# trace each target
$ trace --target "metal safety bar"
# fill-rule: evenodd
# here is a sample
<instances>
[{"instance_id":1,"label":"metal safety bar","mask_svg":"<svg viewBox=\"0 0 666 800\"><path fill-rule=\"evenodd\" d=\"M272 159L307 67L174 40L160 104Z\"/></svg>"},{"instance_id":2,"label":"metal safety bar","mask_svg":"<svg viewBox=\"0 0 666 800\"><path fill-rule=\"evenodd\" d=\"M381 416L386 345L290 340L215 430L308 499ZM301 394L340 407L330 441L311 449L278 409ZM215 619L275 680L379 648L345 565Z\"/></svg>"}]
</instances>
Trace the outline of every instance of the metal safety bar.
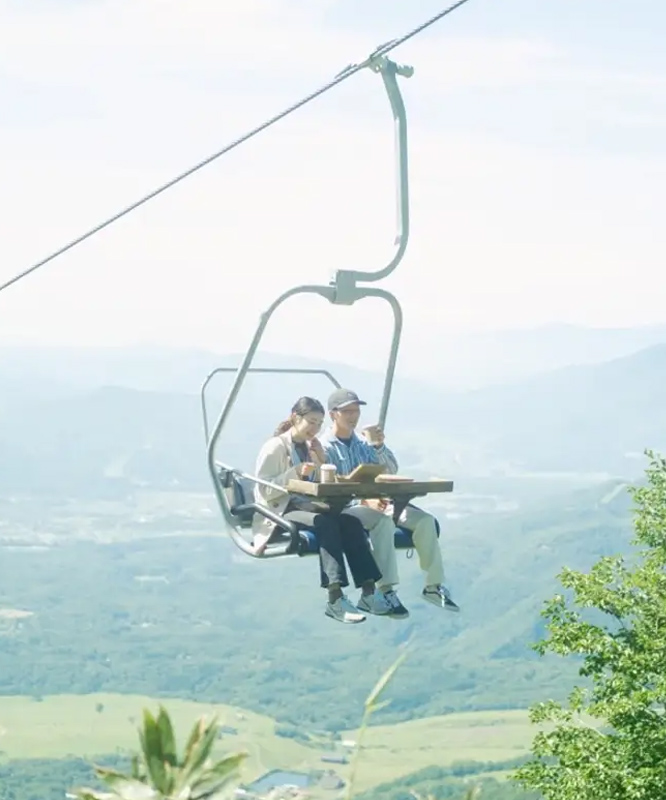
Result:
<instances>
[{"instance_id":1,"label":"metal safety bar","mask_svg":"<svg viewBox=\"0 0 666 800\"><path fill-rule=\"evenodd\" d=\"M219 437L255 355L268 322L275 311L288 299L298 294L317 294L331 300L332 287L309 285L304 285L289 290L278 298L261 317L257 330L244 359L237 371L236 377L230 390L223 408L207 443L208 467L219 504L230 527L230 535L238 547L249 555L254 555L253 551L237 528L235 519L225 493L219 479L220 464L217 460L216 449ZM394 316L394 329L389 357L379 419L379 423L383 428L391 392L402 328L402 312L398 301L390 292L380 289L364 288L358 290L358 299L365 297L377 297L386 300L391 306ZM289 543L272 547L270 551L270 556L285 555L292 551ZM247 476L251 480L258 482L254 476ZM267 550L263 557L269 554Z\"/></svg>"},{"instance_id":2,"label":"metal safety bar","mask_svg":"<svg viewBox=\"0 0 666 800\"><path fill-rule=\"evenodd\" d=\"M289 535L289 541L267 548L261 558L266 558L289 555L298 555L300 551L300 535L296 526L287 520L283 519L272 510L251 500L237 505L229 502L225 493L227 489L234 491L233 482L236 478L240 478L281 491L286 492L284 488L250 475L229 465L218 463L215 478L216 492L233 541L245 554L256 557L253 546L239 532L236 514L249 510L270 520ZM220 501L220 492L223 499Z\"/></svg>"},{"instance_id":3,"label":"metal safety bar","mask_svg":"<svg viewBox=\"0 0 666 800\"><path fill-rule=\"evenodd\" d=\"M263 368L251 367L246 372L261 373L298 374L314 374L326 376L336 388L340 388L341 385L329 371L324 369L308 368ZM208 444L209 438L209 422L206 398L206 392L211 381L217 374L234 372L238 372L236 367L218 367L211 371L202 385L200 394L206 444Z\"/></svg>"}]
</instances>

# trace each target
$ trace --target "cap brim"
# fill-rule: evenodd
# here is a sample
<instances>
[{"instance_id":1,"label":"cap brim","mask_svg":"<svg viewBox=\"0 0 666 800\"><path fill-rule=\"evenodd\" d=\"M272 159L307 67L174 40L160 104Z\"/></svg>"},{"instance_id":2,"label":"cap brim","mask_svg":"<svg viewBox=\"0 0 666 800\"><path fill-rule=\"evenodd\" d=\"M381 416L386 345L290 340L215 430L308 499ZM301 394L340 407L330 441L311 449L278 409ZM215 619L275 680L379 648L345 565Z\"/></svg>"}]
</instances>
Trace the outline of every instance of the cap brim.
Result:
<instances>
[{"instance_id":1,"label":"cap brim","mask_svg":"<svg viewBox=\"0 0 666 800\"><path fill-rule=\"evenodd\" d=\"M355 404L362 405L362 406L367 405L366 401L358 400L349 400L345 402L335 406L333 410L339 410Z\"/></svg>"}]
</instances>

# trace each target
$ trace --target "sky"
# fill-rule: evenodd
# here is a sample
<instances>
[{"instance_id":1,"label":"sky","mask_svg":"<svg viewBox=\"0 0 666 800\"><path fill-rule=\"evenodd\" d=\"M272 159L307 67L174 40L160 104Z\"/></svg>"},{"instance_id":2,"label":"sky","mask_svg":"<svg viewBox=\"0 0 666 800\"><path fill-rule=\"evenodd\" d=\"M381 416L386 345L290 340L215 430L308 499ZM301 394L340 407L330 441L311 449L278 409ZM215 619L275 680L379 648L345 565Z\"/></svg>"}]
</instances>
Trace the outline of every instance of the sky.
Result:
<instances>
[{"instance_id":1,"label":"sky","mask_svg":"<svg viewBox=\"0 0 666 800\"><path fill-rule=\"evenodd\" d=\"M665 229L661 219L666 199L666 4L659 0L470 0L466 5L391 55L416 69L412 78L401 82L409 120L411 236L405 260L382 285L396 294L405 313L401 358L425 367L438 345L466 332L567 323L606 327L666 322ZM0 282L8 279L330 79L341 69L443 8L443 0L236 0L58 0L0 0ZM7 343L111 345L156 343L237 352L245 350L262 312L281 292L303 282L326 284L335 268L378 270L392 257L395 230L393 124L380 77L365 70L0 295L0 340ZM388 307L369 298L348 309L309 295L289 302L274 315L261 349L338 359L368 367L386 356L391 330Z\"/></svg>"}]
</instances>

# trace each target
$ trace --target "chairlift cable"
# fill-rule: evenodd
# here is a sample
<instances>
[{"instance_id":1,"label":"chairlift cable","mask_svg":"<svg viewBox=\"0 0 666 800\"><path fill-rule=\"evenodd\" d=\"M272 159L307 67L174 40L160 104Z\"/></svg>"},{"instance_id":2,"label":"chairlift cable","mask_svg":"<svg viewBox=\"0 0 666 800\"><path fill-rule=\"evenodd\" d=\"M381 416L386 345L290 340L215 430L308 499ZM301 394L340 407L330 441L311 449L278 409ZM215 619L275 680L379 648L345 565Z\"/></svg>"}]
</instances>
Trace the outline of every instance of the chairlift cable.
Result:
<instances>
[{"instance_id":1,"label":"chairlift cable","mask_svg":"<svg viewBox=\"0 0 666 800\"><path fill-rule=\"evenodd\" d=\"M402 36L385 43L375 50L369 58L358 64L350 64L330 81L318 89L235 140L223 148L157 188L48 256L0 285L1 292L91 237L201 169L273 125L290 114L322 95L368 66L373 62L420 33L469 1L458 0L456 2Z\"/></svg>"}]
</instances>

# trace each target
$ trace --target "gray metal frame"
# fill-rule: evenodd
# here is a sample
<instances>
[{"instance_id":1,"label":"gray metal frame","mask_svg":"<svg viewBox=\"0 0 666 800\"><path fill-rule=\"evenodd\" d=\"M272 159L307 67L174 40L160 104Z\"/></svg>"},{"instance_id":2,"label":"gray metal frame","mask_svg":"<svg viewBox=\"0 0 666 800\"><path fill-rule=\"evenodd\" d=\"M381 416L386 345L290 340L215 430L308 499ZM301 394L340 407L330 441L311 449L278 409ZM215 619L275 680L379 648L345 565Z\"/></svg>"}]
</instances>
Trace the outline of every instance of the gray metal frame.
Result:
<instances>
[{"instance_id":1,"label":"gray metal frame","mask_svg":"<svg viewBox=\"0 0 666 800\"><path fill-rule=\"evenodd\" d=\"M337 389L342 386L329 371L324 369L306 368L257 368L251 367L246 372L261 373L296 374L314 374L326 376ZM212 379L219 374L239 371L235 367L218 367L210 372L202 385L200 393L203 419L205 440L207 446L210 439L209 422L206 399L206 391Z\"/></svg>"},{"instance_id":2,"label":"gray metal frame","mask_svg":"<svg viewBox=\"0 0 666 800\"><path fill-rule=\"evenodd\" d=\"M258 327L242 362L236 371L236 377L210 436L204 394L211 377L218 371L233 371L233 368L220 368L209 375L202 388L202 401L207 447L208 466L217 498L230 529L231 538L240 549L249 555L254 555L251 547L239 531L220 480L220 470L223 469L255 482L264 483L253 476L238 472L218 461L216 457L216 445L247 373L251 371L270 371L266 370L251 370L251 364L271 316L287 300L299 294L316 294L335 305L352 305L363 298L376 297L385 300L390 306L393 313L393 333L378 421L385 428L402 330L402 310L396 296L383 289L357 286L357 281L372 282L382 280L394 271L404 256L409 238L409 213L407 123L405 108L397 78L413 76L413 67L399 65L384 56L369 60L369 68L381 75L392 110L395 130L397 177L397 221L396 250L392 259L384 268L373 272L342 270L336 271L329 285L303 285L287 290L275 300L261 316ZM270 547L261 558L288 555L289 543Z\"/></svg>"}]
</instances>

